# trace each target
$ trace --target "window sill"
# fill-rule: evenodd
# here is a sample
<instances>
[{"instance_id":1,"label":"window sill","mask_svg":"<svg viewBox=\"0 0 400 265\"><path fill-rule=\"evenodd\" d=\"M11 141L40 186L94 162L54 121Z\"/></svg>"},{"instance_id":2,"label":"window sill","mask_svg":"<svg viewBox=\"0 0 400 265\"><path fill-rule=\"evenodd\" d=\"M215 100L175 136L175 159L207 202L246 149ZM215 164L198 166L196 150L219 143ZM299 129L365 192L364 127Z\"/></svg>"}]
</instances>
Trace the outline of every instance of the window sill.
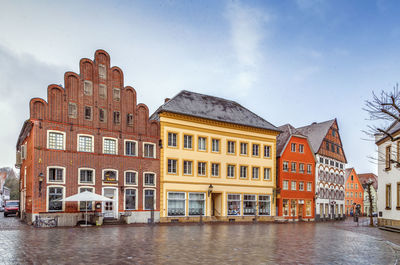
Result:
<instances>
[{"instance_id":1,"label":"window sill","mask_svg":"<svg viewBox=\"0 0 400 265\"><path fill-rule=\"evenodd\" d=\"M384 171L390 171L392 169L390 168L385 168Z\"/></svg>"},{"instance_id":2,"label":"window sill","mask_svg":"<svg viewBox=\"0 0 400 265\"><path fill-rule=\"evenodd\" d=\"M398 206L397 205L396 210L400 210L400 206Z\"/></svg>"},{"instance_id":3,"label":"window sill","mask_svg":"<svg viewBox=\"0 0 400 265\"><path fill-rule=\"evenodd\" d=\"M104 183L117 184L118 184L118 180L103 180Z\"/></svg>"},{"instance_id":4,"label":"window sill","mask_svg":"<svg viewBox=\"0 0 400 265\"><path fill-rule=\"evenodd\" d=\"M391 210L391 207L386 207L385 210Z\"/></svg>"}]
</instances>

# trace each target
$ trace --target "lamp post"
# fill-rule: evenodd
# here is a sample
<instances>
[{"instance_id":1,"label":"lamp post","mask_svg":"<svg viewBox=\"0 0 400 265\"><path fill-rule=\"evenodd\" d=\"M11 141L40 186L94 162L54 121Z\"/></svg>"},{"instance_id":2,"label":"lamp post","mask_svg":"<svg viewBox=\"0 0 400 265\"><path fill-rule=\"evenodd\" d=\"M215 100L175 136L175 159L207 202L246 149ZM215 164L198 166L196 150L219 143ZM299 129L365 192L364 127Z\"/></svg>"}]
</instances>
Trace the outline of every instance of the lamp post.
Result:
<instances>
[{"instance_id":1,"label":"lamp post","mask_svg":"<svg viewBox=\"0 0 400 265\"><path fill-rule=\"evenodd\" d=\"M42 172L40 174L39 172L38 178L39 188L38 186L39 193L39 197L41 197L42 185L44 178L44 176Z\"/></svg>"}]
</instances>

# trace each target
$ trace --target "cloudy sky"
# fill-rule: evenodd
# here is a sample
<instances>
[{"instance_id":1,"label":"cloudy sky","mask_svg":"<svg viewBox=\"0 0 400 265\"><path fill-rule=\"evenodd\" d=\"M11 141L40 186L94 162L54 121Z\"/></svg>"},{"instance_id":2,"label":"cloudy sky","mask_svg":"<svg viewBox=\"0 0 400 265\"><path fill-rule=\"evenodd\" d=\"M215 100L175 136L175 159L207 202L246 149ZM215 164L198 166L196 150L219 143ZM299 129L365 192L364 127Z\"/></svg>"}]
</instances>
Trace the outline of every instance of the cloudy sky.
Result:
<instances>
[{"instance_id":1,"label":"cloudy sky","mask_svg":"<svg viewBox=\"0 0 400 265\"><path fill-rule=\"evenodd\" d=\"M272 1L63 1L12 1L0 0L0 118L2 125L0 132L0 166L12 166L15 162L15 144L24 120L29 117L28 108L30 97L46 97L47 86L52 83L63 84L63 74L67 71L77 71L80 58L92 58L96 49L105 49L111 55L111 64L118 66L124 71L125 85L134 86L138 94L138 101L147 104L152 112L162 103L164 98L171 97L183 89L219 96L237 101L277 126L290 123L296 127L327 120L337 118L349 166L354 166L359 173L376 171L376 165L367 158L376 151L373 141L362 140L367 137L360 131L366 128L368 115L362 110L365 100L371 98L372 91L389 90L400 80L400 22L399 15L400 5L398 1L324 1L320 0Z\"/></svg>"}]
</instances>

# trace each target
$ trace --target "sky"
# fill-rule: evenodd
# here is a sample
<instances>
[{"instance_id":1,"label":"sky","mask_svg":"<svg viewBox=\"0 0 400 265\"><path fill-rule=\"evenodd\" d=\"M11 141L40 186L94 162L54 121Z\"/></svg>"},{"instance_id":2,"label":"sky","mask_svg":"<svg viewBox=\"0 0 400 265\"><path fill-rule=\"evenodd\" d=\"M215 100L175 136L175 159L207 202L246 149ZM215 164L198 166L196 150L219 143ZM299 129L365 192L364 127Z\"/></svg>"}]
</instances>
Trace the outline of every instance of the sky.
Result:
<instances>
[{"instance_id":1,"label":"sky","mask_svg":"<svg viewBox=\"0 0 400 265\"><path fill-rule=\"evenodd\" d=\"M48 84L63 84L64 73L68 71L79 72L79 59L84 58L93 59L95 49L105 49L110 55L112 65L119 66L124 72L125 85L133 86L137 90L138 101L146 104L152 113L168 97L172 97L183 89L234 100L277 126L289 123L296 127L337 118L341 137L349 168L354 166L358 173L377 172L377 164L367 157L374 156L377 149L373 141L362 132L371 122L363 109L365 101L372 98L372 91L390 90L400 79L400 17L400 1L299 0L265 1L174 1L12 1L0 0L0 118L2 125L0 132L0 166L13 166L15 162L15 145L24 121L29 118L29 100L34 97L46 98Z\"/></svg>"}]
</instances>

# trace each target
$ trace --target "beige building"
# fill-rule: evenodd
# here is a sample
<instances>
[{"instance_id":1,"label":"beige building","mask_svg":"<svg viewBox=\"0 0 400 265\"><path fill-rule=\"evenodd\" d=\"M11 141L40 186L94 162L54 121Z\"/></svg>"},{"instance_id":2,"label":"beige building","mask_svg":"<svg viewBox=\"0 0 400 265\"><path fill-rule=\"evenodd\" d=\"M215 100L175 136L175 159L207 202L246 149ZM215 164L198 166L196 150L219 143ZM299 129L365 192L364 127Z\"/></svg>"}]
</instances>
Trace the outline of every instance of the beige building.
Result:
<instances>
[{"instance_id":1,"label":"beige building","mask_svg":"<svg viewBox=\"0 0 400 265\"><path fill-rule=\"evenodd\" d=\"M204 220L238 221L265 220L272 220L275 215L276 138L279 132L276 127L235 102L206 95L186 91L182 91L163 105L150 118L160 121L161 142L160 167L160 212L161 222L180 221L199 221L200 217Z\"/></svg>"}]
</instances>

